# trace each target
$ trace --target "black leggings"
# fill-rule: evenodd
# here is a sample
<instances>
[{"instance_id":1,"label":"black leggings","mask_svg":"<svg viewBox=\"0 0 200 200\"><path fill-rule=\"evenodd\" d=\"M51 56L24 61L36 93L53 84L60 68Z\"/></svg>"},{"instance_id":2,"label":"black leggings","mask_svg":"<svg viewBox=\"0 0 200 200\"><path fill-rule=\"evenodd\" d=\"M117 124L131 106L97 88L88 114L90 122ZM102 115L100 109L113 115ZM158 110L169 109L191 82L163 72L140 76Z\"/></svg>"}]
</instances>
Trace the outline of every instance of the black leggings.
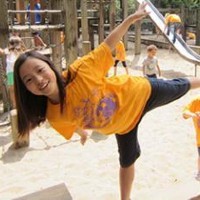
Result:
<instances>
[{"instance_id":1,"label":"black leggings","mask_svg":"<svg viewBox=\"0 0 200 200\"><path fill-rule=\"evenodd\" d=\"M115 60L114 68L115 67L117 67L117 65L120 61L121 60ZM123 66L124 67L126 68L127 66L125 61L121 61Z\"/></svg>"},{"instance_id":2,"label":"black leggings","mask_svg":"<svg viewBox=\"0 0 200 200\"><path fill-rule=\"evenodd\" d=\"M140 155L141 152L140 147L137 136L138 128L139 124L142 119L142 118L147 112L156 108L167 104L181 97L187 93L190 88L190 84L188 80L183 78L176 79L170 80L166 80L151 78L149 78L150 83L152 88L152 91L149 99L147 102L142 115L139 121L135 127L129 132L125 134L121 135L120 134L116 134L117 143L118 145L119 159L121 167L128 167L135 162Z\"/></svg>"}]
</instances>

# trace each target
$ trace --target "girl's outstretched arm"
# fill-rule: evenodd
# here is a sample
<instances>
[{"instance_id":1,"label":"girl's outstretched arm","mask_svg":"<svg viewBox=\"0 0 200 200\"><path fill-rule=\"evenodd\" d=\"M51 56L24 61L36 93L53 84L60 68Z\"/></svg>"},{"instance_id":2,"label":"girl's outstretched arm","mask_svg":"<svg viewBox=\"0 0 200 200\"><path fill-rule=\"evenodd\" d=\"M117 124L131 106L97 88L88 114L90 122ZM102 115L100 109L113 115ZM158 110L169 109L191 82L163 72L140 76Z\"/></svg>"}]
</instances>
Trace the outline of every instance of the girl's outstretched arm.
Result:
<instances>
[{"instance_id":1,"label":"girl's outstretched arm","mask_svg":"<svg viewBox=\"0 0 200 200\"><path fill-rule=\"evenodd\" d=\"M128 31L129 27L137 21L145 17L149 14L145 9L147 3L142 3L134 14L129 15L123 22L119 25L105 38L104 42L110 47L111 51L114 50L117 43L125 34Z\"/></svg>"}]
</instances>

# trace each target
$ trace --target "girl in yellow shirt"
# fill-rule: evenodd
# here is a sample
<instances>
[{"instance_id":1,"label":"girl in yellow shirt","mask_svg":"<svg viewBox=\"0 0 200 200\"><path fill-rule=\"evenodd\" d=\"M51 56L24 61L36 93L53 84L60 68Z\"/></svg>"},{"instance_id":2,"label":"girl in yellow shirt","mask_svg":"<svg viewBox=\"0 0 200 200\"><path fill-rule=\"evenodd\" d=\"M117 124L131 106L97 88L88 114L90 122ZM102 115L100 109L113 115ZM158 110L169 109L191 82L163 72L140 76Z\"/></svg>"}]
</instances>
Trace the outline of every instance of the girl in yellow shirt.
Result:
<instances>
[{"instance_id":1,"label":"girl in yellow shirt","mask_svg":"<svg viewBox=\"0 0 200 200\"><path fill-rule=\"evenodd\" d=\"M86 138L86 133L82 131L86 129L96 130L106 135L115 134L117 139L120 164L120 185L121 199L126 200L130 199L132 184L134 177L134 164L140 153L140 148L137 137L137 132L139 124L146 112L158 107L169 103L181 97L190 89L200 87L200 79L196 78L181 78L172 80L150 79L143 77L136 77L127 75L106 77L107 72L113 65L112 51L114 50L117 43L128 30L129 27L138 20L148 15L145 9L146 3L142 3L135 13L129 16L118 26L114 29L104 41L94 50L87 55L75 61L62 76L57 72L53 63L47 58L42 55L35 52L28 52L19 57L15 64L15 87L17 103L18 121L18 126L19 132L22 138L41 123L47 119L52 126L56 130L67 139L70 139L76 130L82 137L82 143L84 143Z\"/></svg>"}]
</instances>

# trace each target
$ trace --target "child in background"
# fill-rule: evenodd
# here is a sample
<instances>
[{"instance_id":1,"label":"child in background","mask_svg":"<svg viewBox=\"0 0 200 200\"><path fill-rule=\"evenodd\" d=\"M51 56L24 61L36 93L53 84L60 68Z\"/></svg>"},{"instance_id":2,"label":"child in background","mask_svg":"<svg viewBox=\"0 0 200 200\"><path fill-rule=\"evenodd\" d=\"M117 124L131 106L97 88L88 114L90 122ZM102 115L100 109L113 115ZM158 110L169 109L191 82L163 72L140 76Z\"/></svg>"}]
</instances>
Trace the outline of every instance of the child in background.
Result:
<instances>
[{"instance_id":1,"label":"child in background","mask_svg":"<svg viewBox=\"0 0 200 200\"><path fill-rule=\"evenodd\" d=\"M14 68L14 64L19 55L25 51L25 47L23 42L19 36L11 36L9 39L9 41L8 48L4 49L0 48L0 55L6 55L6 71L7 79L8 91L11 103L11 107L13 110L16 106L14 94L14 74L13 76Z\"/></svg>"},{"instance_id":2,"label":"child in background","mask_svg":"<svg viewBox=\"0 0 200 200\"><path fill-rule=\"evenodd\" d=\"M151 78L157 78L157 74L156 76L157 72L160 77L161 75L161 73L160 68L158 64L158 61L156 55L157 51L157 47L154 45L149 45L147 48L147 56L144 60L142 64L143 64L143 75Z\"/></svg>"},{"instance_id":3,"label":"child in background","mask_svg":"<svg viewBox=\"0 0 200 200\"><path fill-rule=\"evenodd\" d=\"M165 15L165 23L164 32L167 28L167 35L171 34L170 33L170 30L173 34L173 40L172 38L173 45L176 41L176 34L181 35L182 23L181 19L180 18L177 14L173 14L167 13Z\"/></svg>"},{"instance_id":4,"label":"child in background","mask_svg":"<svg viewBox=\"0 0 200 200\"><path fill-rule=\"evenodd\" d=\"M120 62L122 62L122 64L126 72L126 74L128 74L128 70L126 62L126 53L124 44L122 40L121 40L116 44L115 49L115 57L114 72L114 76L118 75L117 74L117 64Z\"/></svg>"},{"instance_id":5,"label":"child in background","mask_svg":"<svg viewBox=\"0 0 200 200\"><path fill-rule=\"evenodd\" d=\"M196 39L196 34L191 32L187 32L186 35L187 39L197 40Z\"/></svg>"},{"instance_id":6,"label":"child in background","mask_svg":"<svg viewBox=\"0 0 200 200\"><path fill-rule=\"evenodd\" d=\"M32 34L33 38L33 45L35 50L41 50L47 47L47 46L44 42L40 36L39 32L35 31L37 32L33 32Z\"/></svg>"},{"instance_id":7,"label":"child in background","mask_svg":"<svg viewBox=\"0 0 200 200\"><path fill-rule=\"evenodd\" d=\"M42 20L42 17L40 12L35 12L34 15L34 23L37 25L41 24ZM34 11L40 11L41 9L41 7L40 0L34 0ZM31 18L30 20L30 18L31 16L29 12L28 12L26 18L28 23L30 23ZM27 9L28 11L31 10L30 3L29 3L27 7Z\"/></svg>"},{"instance_id":8,"label":"child in background","mask_svg":"<svg viewBox=\"0 0 200 200\"><path fill-rule=\"evenodd\" d=\"M186 105L183 111L183 118L185 119L192 118L194 126L196 133L196 142L198 155L197 164L197 169L196 180L200 181L200 96L198 96L194 98L190 103Z\"/></svg>"}]
</instances>

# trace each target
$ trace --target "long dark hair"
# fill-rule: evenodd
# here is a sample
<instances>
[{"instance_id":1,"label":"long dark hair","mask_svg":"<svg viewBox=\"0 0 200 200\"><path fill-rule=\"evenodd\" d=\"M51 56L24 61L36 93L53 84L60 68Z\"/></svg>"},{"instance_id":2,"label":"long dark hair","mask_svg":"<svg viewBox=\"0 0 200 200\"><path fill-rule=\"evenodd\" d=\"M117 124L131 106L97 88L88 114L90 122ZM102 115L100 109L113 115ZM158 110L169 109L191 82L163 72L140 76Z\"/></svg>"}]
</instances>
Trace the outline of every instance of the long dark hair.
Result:
<instances>
[{"instance_id":1,"label":"long dark hair","mask_svg":"<svg viewBox=\"0 0 200 200\"><path fill-rule=\"evenodd\" d=\"M66 97L65 90L66 82L59 72L56 69L56 68L51 60L47 57L35 51L30 51L24 53L19 56L15 63L14 68L14 85L15 93L16 105L18 116L18 130L20 135L23 135L30 132L30 130L31 130L40 125L40 123L45 121L46 119L46 114L48 98L45 96L41 96L35 95L28 90L27 89L21 79L19 73L21 65L29 58L35 58L43 61L49 65L49 66L54 72L56 76L57 80L58 87L59 89L60 105L61 113L63 110L65 99L65 95Z\"/></svg>"}]
</instances>

